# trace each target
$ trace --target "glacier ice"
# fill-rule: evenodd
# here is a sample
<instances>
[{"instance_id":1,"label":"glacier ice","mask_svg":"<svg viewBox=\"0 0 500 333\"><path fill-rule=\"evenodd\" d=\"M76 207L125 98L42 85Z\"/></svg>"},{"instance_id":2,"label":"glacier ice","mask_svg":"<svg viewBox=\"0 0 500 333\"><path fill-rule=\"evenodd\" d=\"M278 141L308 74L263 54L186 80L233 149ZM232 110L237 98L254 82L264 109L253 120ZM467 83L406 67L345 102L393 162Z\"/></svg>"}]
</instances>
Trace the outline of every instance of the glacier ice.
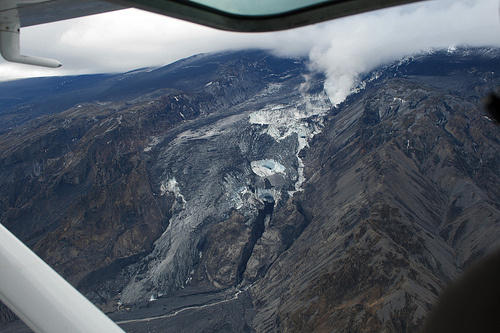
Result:
<instances>
[{"instance_id":1,"label":"glacier ice","mask_svg":"<svg viewBox=\"0 0 500 333\"><path fill-rule=\"evenodd\" d=\"M252 161L251 164L252 171L259 176L264 178L279 173L283 173L285 172L285 168L283 165L276 161L272 159L265 159L267 160Z\"/></svg>"},{"instance_id":2,"label":"glacier ice","mask_svg":"<svg viewBox=\"0 0 500 333\"><path fill-rule=\"evenodd\" d=\"M288 105L280 104L269 105L264 108L254 112L249 115L249 121L251 124L262 125L262 133L269 135L279 142L292 135L297 135L298 147L296 152L296 156L298 164L298 176L295 186L295 191L289 191L290 196L296 191L300 191L302 185L305 180L303 172L304 164L302 160L299 156L299 152L304 148L308 146L309 140L317 134L321 132L323 125L323 116L331 109L332 105L328 97L325 92L313 95L302 92L299 100ZM269 162L255 161L252 164L252 170L259 176L264 177L285 171L275 167L275 164ZM305 83L301 86L301 90L307 88L308 82L307 77ZM273 161L279 163L273 160L264 160L267 161Z\"/></svg>"}]
</instances>

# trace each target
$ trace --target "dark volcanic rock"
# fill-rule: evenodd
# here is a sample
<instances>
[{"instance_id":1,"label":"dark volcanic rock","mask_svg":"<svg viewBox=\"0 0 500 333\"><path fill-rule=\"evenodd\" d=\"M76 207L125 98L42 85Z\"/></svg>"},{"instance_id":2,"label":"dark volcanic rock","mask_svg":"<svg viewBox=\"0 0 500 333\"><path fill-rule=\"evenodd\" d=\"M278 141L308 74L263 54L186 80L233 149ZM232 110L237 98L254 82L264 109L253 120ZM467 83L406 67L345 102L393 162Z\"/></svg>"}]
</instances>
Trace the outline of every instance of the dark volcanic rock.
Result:
<instances>
[{"instance_id":1,"label":"dark volcanic rock","mask_svg":"<svg viewBox=\"0 0 500 333\"><path fill-rule=\"evenodd\" d=\"M323 91L324 76L309 71L302 60L275 58L263 52L254 51L195 56L160 69L133 72L120 76L92 76L33 81L53 86L54 97L25 92L26 100L2 99L0 150L0 220L84 293L119 320L150 315L166 315L156 320L126 323L128 328L170 332L167 323L179 326L179 317L194 323L184 331L224 330L304 332L311 331L417 332L443 287L471 264L499 246L499 129L480 109L481 98L500 84L497 49L431 53L410 57L366 75L365 88L334 109ZM37 115L35 105L54 105L52 98L60 98L65 111L42 107ZM15 91L22 83L1 83L9 91ZM188 294L179 290L204 290ZM249 309L251 296L255 310Z\"/></svg>"},{"instance_id":2,"label":"dark volcanic rock","mask_svg":"<svg viewBox=\"0 0 500 333\"><path fill-rule=\"evenodd\" d=\"M279 87L282 77L293 75L291 83L280 90L287 93L302 81L301 74L305 65L300 61L275 58L264 53L251 52L198 56L150 73L125 74L122 79L115 77L116 92L107 96L110 100L80 104L66 111L43 117L8 131L0 136L0 214L2 223L24 241L60 273L97 302L104 303L113 300L133 276L148 271L147 267L154 258L154 244L171 224L171 218L184 214L186 204L189 208L199 188L211 188L210 195L221 196L226 188L216 182L224 179L231 186L231 176L246 186L252 182L250 158L262 158L271 151L292 151L287 162L296 165L296 144L283 150L277 143L266 145L270 141L260 138L262 145L252 143L261 130L253 130L244 106L259 109L265 102L269 86ZM224 255L210 243L237 231L248 230L248 238L241 234L241 247L234 245L236 267L226 274L220 272L224 265L220 260L221 267L201 266L210 257L204 257L197 272L198 279L219 287L238 283L253 246L252 219L256 217L262 200L250 190L242 200L255 201L236 225L231 224L231 212L235 207L219 198L224 206L202 211L207 212L190 243L182 244L182 256L189 254L191 262L198 262L198 250ZM151 292L179 288L189 278L190 262L184 260L179 264L187 269L173 272L176 278L154 288ZM147 88L140 86L141 96L128 95L123 83L145 76L156 82ZM276 175L273 185L293 189L292 181ZM246 125L224 133L225 128L234 122ZM131 301L149 297L150 291L144 291ZM225 220L229 223L226 231L223 224L211 231L211 227ZM120 94L127 95L127 102L115 101ZM202 207L215 199L206 195ZM210 141L220 133L225 134L216 142ZM192 209L199 210L199 203L195 201ZM177 179L181 185L183 196L178 190ZM246 143L240 140L239 135L247 137ZM215 167L214 161L221 160L219 168ZM4 83L8 88L16 83ZM158 89L151 93L143 89ZM184 239L182 233L176 239Z\"/></svg>"},{"instance_id":3,"label":"dark volcanic rock","mask_svg":"<svg viewBox=\"0 0 500 333\"><path fill-rule=\"evenodd\" d=\"M242 262L245 251L249 246L251 239L251 231L249 227L245 225L246 219L239 213L235 211L228 220L215 225L210 231L206 239L206 246L201 249L204 254L199 262L200 267L198 271L201 276L197 280L207 279L209 282L217 287L226 287L234 285L239 282L240 266Z\"/></svg>"},{"instance_id":4,"label":"dark volcanic rock","mask_svg":"<svg viewBox=\"0 0 500 333\"><path fill-rule=\"evenodd\" d=\"M475 92L494 88L498 81L479 84L480 80L461 79L469 84L476 84L481 88L465 93L436 88L423 77L382 77L371 87L340 107L329 119L328 124L305 155L307 180L304 191L298 198L304 207L312 212L312 220L297 240L270 268L266 276L253 287L259 312L254 322L259 331L322 331L334 328L339 331L369 331L414 332L419 329L441 288L472 262L499 246L499 213L496 201L498 194L499 130L470 99L479 100Z\"/></svg>"},{"instance_id":5,"label":"dark volcanic rock","mask_svg":"<svg viewBox=\"0 0 500 333\"><path fill-rule=\"evenodd\" d=\"M259 76L263 74L270 74L269 70L285 71L294 67L293 62L284 62L277 58L271 57L264 58L261 51L247 51L237 60L232 52L224 53L197 55L176 62L165 67L140 69L123 74L105 74L25 79L14 81L2 82L0 92L0 134L10 130L40 116L59 113L77 105L96 101L119 102L131 102L150 101L166 95L175 94L180 91L187 92L195 92L203 90L208 83L213 82L214 86L207 91L215 92L237 78L245 77L245 82L239 81L248 89L259 88L259 84L253 86L251 77ZM251 61L250 67L242 68ZM242 95L235 94L231 96L237 97Z\"/></svg>"},{"instance_id":6,"label":"dark volcanic rock","mask_svg":"<svg viewBox=\"0 0 500 333\"><path fill-rule=\"evenodd\" d=\"M252 261L251 255L269 222L275 208L280 209L296 189L296 184L301 178L300 161L297 154L306 138L320 126L320 120L305 120L312 116L327 111L331 105L324 93L310 94L302 90L304 68L297 62L297 67L269 75L264 71L261 91L230 108L222 108L213 114L184 123L163 135L158 135L150 151L156 160L151 166L151 173L156 180L154 185L161 196L171 192L176 196L175 212L167 229L155 243L153 251L139 263L135 275L121 293L122 301L129 303L180 288L191 283L207 283L218 288L238 284L244 277L245 270ZM320 77L311 76L311 81L318 81Z\"/></svg>"}]
</instances>

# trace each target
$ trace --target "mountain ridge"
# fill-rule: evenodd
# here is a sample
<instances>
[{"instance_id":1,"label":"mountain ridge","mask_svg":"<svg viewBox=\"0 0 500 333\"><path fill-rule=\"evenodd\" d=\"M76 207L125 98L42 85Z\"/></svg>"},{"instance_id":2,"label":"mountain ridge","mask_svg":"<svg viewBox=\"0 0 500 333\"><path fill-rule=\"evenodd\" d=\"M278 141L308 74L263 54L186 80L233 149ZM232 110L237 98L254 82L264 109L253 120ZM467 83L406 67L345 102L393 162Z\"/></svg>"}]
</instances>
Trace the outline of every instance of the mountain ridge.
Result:
<instances>
[{"instance_id":1,"label":"mountain ridge","mask_svg":"<svg viewBox=\"0 0 500 333\"><path fill-rule=\"evenodd\" d=\"M186 63L207 61L209 69L196 80L195 90L166 85L125 101L103 101L77 104L63 112L36 119L0 134L1 221L96 303L117 317L128 315L115 309L118 301L138 312L150 299L174 295L180 290L202 288L205 294L237 287L245 291L237 302L245 309L225 326L221 316L205 323L207 329L273 331L319 331L334 327L339 330L415 332L421 326L442 288L466 267L498 246L498 157L499 130L478 108L481 97L499 85L497 51L469 50L438 51L405 59L369 73L362 81L361 89L334 108L323 89L324 75L310 71L303 60L280 59L258 51L199 56L176 64L181 70ZM428 76L428 66L441 68L435 76ZM126 75L146 75L149 71Z\"/></svg>"}]
</instances>

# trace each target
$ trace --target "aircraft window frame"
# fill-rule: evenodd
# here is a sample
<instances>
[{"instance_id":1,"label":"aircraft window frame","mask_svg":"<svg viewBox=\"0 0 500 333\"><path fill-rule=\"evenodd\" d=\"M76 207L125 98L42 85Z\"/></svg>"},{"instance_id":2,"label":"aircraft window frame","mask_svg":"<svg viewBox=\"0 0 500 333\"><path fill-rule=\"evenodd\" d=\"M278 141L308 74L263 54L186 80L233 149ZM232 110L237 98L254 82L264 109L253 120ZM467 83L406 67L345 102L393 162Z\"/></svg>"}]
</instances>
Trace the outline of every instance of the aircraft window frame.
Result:
<instances>
[{"instance_id":1,"label":"aircraft window frame","mask_svg":"<svg viewBox=\"0 0 500 333\"><path fill-rule=\"evenodd\" d=\"M232 14L243 15L260 16L280 14L296 10L313 6L321 3L330 2L337 2L343 0L275 0L271 1L267 0L254 0L250 1L246 0L189 0L192 2Z\"/></svg>"},{"instance_id":2,"label":"aircraft window frame","mask_svg":"<svg viewBox=\"0 0 500 333\"><path fill-rule=\"evenodd\" d=\"M130 6L196 23L223 30L241 32L266 32L290 29L338 18L388 7L412 3L427 0L332 0L301 8L277 14L265 15L245 15L235 14L202 5L193 1L181 0L116 0L112 2L125 6Z\"/></svg>"}]
</instances>

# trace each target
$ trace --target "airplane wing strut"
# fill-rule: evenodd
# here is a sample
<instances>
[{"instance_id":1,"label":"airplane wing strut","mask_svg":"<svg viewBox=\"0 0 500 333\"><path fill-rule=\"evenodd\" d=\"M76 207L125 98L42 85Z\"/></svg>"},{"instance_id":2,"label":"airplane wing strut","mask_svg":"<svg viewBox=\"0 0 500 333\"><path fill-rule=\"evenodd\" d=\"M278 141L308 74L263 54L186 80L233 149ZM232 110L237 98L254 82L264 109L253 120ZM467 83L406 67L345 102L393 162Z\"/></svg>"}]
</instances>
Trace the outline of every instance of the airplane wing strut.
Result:
<instances>
[{"instance_id":1,"label":"airplane wing strut","mask_svg":"<svg viewBox=\"0 0 500 333\"><path fill-rule=\"evenodd\" d=\"M0 300L5 304L35 332L40 333L78 333L124 333L124 331L89 301L56 272L13 235L0 223Z\"/></svg>"}]
</instances>

